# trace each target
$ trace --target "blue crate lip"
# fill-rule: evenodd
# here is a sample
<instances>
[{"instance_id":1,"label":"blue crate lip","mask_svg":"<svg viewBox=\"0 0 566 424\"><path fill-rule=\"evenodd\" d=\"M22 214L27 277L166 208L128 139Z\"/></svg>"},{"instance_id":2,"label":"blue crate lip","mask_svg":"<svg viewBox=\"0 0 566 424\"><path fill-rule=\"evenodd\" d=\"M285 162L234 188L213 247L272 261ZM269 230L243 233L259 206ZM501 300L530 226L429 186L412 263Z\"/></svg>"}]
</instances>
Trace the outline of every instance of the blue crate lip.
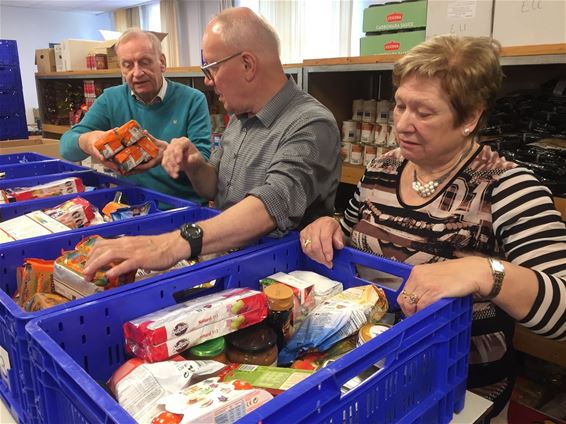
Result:
<instances>
[{"instance_id":1,"label":"blue crate lip","mask_svg":"<svg viewBox=\"0 0 566 424\"><path fill-rule=\"evenodd\" d=\"M0 165L13 164L20 164L34 162L53 160L55 158L34 152L20 152L22 153L0 154Z\"/></svg>"},{"instance_id":2,"label":"blue crate lip","mask_svg":"<svg viewBox=\"0 0 566 424\"><path fill-rule=\"evenodd\" d=\"M188 209L199 208L198 204L182 199L167 195L151 190L133 186L116 187L66 195L13 203L0 206L0 221L16 218L30 212L44 209L56 206L68 200L80 197L90 202L100 210L109 202L113 200L116 192L121 191L126 200L131 199L130 204L134 205L143 203L149 201L155 201L158 206L170 207L171 209L158 211L144 216L140 216L129 218L128 221L146 220L154 216L181 209ZM10 246L14 244L24 244L47 239L57 236L63 236L72 232L84 230L91 227L94 231L116 225L122 225L125 221L113 221L103 223L90 227L86 227L78 229L70 229L66 231L18 240L5 243L0 243L0 246Z\"/></svg>"},{"instance_id":3,"label":"blue crate lip","mask_svg":"<svg viewBox=\"0 0 566 424\"><path fill-rule=\"evenodd\" d=\"M26 163L18 163L4 164L0 165L0 171L6 175L1 179L5 180L52 174L58 174L75 171L88 171L89 169L85 167L68 162L56 159Z\"/></svg>"},{"instance_id":4,"label":"blue crate lip","mask_svg":"<svg viewBox=\"0 0 566 424\"><path fill-rule=\"evenodd\" d=\"M210 218L221 212L212 209L199 207L184 208L120 222L115 225L105 227L95 226L58 234L38 240L28 239L3 245L0 251L0 273L3 277L0 281L0 346L9 353L12 368L9 374L9 388L0 378L0 395L11 410L23 422L35 422L37 401L31 378L31 359L24 325L30 320L83 303L94 302L99 299L146 285L151 285L162 279L163 275L155 276L105 292L53 307L47 310L34 312L24 312L10 297L16 288L15 269L26 257L56 258L62 249L67 250L71 249L85 236L96 234L106 237L121 235L156 234L177 229L183 223L194 222ZM188 268L171 271L166 274L180 276L188 271L207 267L227 259L231 259L278 242L279 241L265 237L258 242L235 252L194 265ZM134 191L143 189L130 186L117 189ZM298 234L292 233L286 239L297 238Z\"/></svg>"},{"instance_id":5,"label":"blue crate lip","mask_svg":"<svg viewBox=\"0 0 566 424\"><path fill-rule=\"evenodd\" d=\"M46 183L52 181L73 177L77 177L81 178L86 186L92 186L99 187L104 184L112 184L118 186L133 186L133 184L125 180L91 170L87 169L68 172L64 172L59 174L40 175L18 178L7 180L0 180L0 189L3 189L17 187L28 187Z\"/></svg>"},{"instance_id":6,"label":"blue crate lip","mask_svg":"<svg viewBox=\"0 0 566 424\"><path fill-rule=\"evenodd\" d=\"M410 273L410 267L346 248L336 254L333 271L304 258L299 243L296 238L213 266L185 274L182 279L173 277L127 292L128 299L122 294L32 320L26 326L33 357L40 363L34 363L36 389L42 390L39 412L43 420L62 418L56 414L82 421L91 417L104 422L126 423L134 420L94 381L106 379L126 358L123 352L123 335L115 330L127 320L174 303L174 294L211 279L216 279L218 285L212 291L233 287L257 285L258 279L273 272L308 269L342 281L346 288L360 283L354 272L356 264L380 264L388 272L406 279ZM446 366L444 375L429 377L422 384L438 384L421 399L419 393L411 393L418 399L410 406L398 404L402 418L413 417L412 421L424 416L423 422L448 422L453 412L463 409L471 317L471 302L469 298L441 300L398 324L388 331L348 354L245 417L238 422L329 422L330 413L340 423L344 414L356 412L352 403L371 395L365 391L368 384L384 382L381 394L388 392L388 378L403 379L403 368L424 357L441 367ZM342 397L339 390L342 385L382 358L386 358L383 370ZM100 351L92 352L92 346L82 346L77 340L86 332L100 344ZM399 292L384 288L388 299L395 298ZM101 330L90 335L91 327L95 322ZM443 357L436 358L430 353L437 348ZM56 377L59 381L46 387L45 382ZM387 402L380 403L376 400L373 408L383 407ZM82 363L88 361L88 373L78 362ZM450 377L449 358L455 370ZM459 343L459 349L453 348L454 340ZM112 333L104 335L104 326ZM129 299L130 305L121 307ZM56 402L59 409L52 411ZM103 357L105 351L111 358Z\"/></svg>"}]
</instances>

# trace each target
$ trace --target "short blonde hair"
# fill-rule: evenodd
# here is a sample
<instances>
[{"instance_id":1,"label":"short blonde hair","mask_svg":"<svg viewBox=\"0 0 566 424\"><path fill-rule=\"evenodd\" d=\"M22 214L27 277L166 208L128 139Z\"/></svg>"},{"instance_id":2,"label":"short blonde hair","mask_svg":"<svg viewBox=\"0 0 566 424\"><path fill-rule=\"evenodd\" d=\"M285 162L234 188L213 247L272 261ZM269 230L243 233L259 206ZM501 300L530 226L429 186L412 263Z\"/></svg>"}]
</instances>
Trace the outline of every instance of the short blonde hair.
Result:
<instances>
[{"instance_id":1,"label":"short blonde hair","mask_svg":"<svg viewBox=\"0 0 566 424\"><path fill-rule=\"evenodd\" d=\"M145 38L150 41L153 49L157 56L161 56L162 52L161 42L155 34L149 31L145 31L139 28L132 27L125 30L120 36L114 46L114 49L117 54L118 49L121 44L135 38Z\"/></svg>"},{"instance_id":2,"label":"short blonde hair","mask_svg":"<svg viewBox=\"0 0 566 424\"><path fill-rule=\"evenodd\" d=\"M489 109L494 103L503 78L503 74L499 61L500 43L488 37L474 37L468 36L462 37L450 35L438 35L414 47L404 56L394 64L393 73L393 84L397 89L406 77L413 75L421 77L439 78L441 86L447 94L456 113L454 125L457 126L463 123L474 109L480 106L484 108L484 112L474 132L485 125L485 110Z\"/></svg>"}]
</instances>

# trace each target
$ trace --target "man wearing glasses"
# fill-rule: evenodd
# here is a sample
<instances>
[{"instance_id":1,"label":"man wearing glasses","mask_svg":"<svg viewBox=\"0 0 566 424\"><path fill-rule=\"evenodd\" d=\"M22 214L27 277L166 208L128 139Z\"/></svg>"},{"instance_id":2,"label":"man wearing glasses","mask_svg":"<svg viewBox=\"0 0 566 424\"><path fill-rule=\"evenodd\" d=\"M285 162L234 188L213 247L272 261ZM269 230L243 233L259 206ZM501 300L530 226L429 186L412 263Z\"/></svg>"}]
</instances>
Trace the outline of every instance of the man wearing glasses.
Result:
<instances>
[{"instance_id":1,"label":"man wearing glasses","mask_svg":"<svg viewBox=\"0 0 566 424\"><path fill-rule=\"evenodd\" d=\"M146 130L163 152L172 138L188 137L204 157L208 157L210 153L210 137L211 129L207 103L204 94L197 90L164 78L163 73L166 68L166 59L161 50L161 42L155 34L137 29L129 29L122 34L115 46L122 74L125 84L107 89L96 100L80 123L74 126L62 136L60 143L61 156L70 161L81 161L90 156L107 167L116 170L116 165L112 162L106 161L93 144L110 130L134 119ZM161 153L157 158L136 167L135 172L128 174L127 179L136 184L201 203L203 199L195 193L185 173L173 180L161 166Z\"/></svg>"},{"instance_id":2,"label":"man wearing glasses","mask_svg":"<svg viewBox=\"0 0 566 424\"><path fill-rule=\"evenodd\" d=\"M216 201L214 205L225 211L219 215L197 224L185 224L179 230L151 237L134 237L97 241L87 263L85 273L89 276L106 264L123 261L108 272L108 276L115 276L136 268L165 269L182 259L242 246L265 234L281 235L292 229L301 228L316 218L333 213L335 194L340 174L340 134L335 120L330 112L312 97L299 89L291 78L287 78L280 63L278 37L270 25L247 8L226 9L210 21L203 37L203 47L205 84L213 88L226 109L232 116L222 138L221 147L213 152L208 163L187 138L173 139L163 156L162 165L173 178L186 173L199 196Z\"/></svg>"}]
</instances>

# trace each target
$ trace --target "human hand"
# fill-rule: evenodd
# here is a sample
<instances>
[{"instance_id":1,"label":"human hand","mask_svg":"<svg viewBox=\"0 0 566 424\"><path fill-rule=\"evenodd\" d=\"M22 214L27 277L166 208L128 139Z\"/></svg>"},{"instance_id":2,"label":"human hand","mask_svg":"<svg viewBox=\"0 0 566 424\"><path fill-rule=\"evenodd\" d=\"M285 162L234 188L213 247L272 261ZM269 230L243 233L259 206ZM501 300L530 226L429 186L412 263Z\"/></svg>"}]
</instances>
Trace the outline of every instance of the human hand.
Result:
<instances>
[{"instance_id":1,"label":"human hand","mask_svg":"<svg viewBox=\"0 0 566 424\"><path fill-rule=\"evenodd\" d=\"M180 173L183 171L188 174L191 168L204 161L203 157L191 141L186 137L172 139L163 153L162 165L166 172L173 178L178 178Z\"/></svg>"},{"instance_id":2,"label":"human hand","mask_svg":"<svg viewBox=\"0 0 566 424\"><path fill-rule=\"evenodd\" d=\"M330 268L333 266L332 261L334 248L341 249L344 247L344 235L338 222L332 217L321 217L303 229L300 234L301 246L304 253L312 259Z\"/></svg>"},{"instance_id":3,"label":"human hand","mask_svg":"<svg viewBox=\"0 0 566 424\"><path fill-rule=\"evenodd\" d=\"M116 277L139 268L150 270L163 270L171 267L184 257L188 257L190 253L183 256L183 252L179 252L177 241L181 238L177 231L153 236L121 237L117 239L97 239L92 249L88 256L84 270L85 280L90 281L98 270L112 264L116 264L106 272L106 276L110 278ZM188 246L187 242L183 243Z\"/></svg>"},{"instance_id":4,"label":"human hand","mask_svg":"<svg viewBox=\"0 0 566 424\"><path fill-rule=\"evenodd\" d=\"M464 258L456 259L430 264L417 265L413 269L401 293L397 298L397 302L405 315L411 315L442 298L457 297L462 297L472 294L480 293L480 288L485 281L491 281L492 277L488 261L484 257L470 256Z\"/></svg>"},{"instance_id":5,"label":"human hand","mask_svg":"<svg viewBox=\"0 0 566 424\"><path fill-rule=\"evenodd\" d=\"M106 159L95 146L96 141L106 136L116 129L111 129L106 131L96 130L81 134L78 139L78 143L81 150L87 154L96 162L101 163L105 167L114 171L115 172L120 173L118 166L113 162Z\"/></svg>"},{"instance_id":6,"label":"human hand","mask_svg":"<svg viewBox=\"0 0 566 424\"><path fill-rule=\"evenodd\" d=\"M150 169L161 164L164 152L169 145L167 142L158 139L154 137L148 132L144 129L144 134L156 145L158 149L158 153L156 157L151 159L148 161L138 165L129 172L127 173L123 173L123 175L133 175L145 172Z\"/></svg>"}]
</instances>

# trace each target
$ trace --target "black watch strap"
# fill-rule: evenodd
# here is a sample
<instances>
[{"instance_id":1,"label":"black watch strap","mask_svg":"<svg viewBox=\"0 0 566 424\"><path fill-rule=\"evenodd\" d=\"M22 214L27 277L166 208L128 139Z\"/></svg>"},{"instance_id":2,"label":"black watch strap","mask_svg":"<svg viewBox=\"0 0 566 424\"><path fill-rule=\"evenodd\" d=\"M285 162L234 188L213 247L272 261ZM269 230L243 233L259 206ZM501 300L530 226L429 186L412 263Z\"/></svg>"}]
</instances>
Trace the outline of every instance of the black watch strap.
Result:
<instances>
[{"instance_id":1,"label":"black watch strap","mask_svg":"<svg viewBox=\"0 0 566 424\"><path fill-rule=\"evenodd\" d=\"M198 257L202 250L203 230L199 225L192 223L194 224L183 224L180 228L180 233L183 238L188 242L191 249L191 254L189 259L193 259Z\"/></svg>"}]
</instances>

